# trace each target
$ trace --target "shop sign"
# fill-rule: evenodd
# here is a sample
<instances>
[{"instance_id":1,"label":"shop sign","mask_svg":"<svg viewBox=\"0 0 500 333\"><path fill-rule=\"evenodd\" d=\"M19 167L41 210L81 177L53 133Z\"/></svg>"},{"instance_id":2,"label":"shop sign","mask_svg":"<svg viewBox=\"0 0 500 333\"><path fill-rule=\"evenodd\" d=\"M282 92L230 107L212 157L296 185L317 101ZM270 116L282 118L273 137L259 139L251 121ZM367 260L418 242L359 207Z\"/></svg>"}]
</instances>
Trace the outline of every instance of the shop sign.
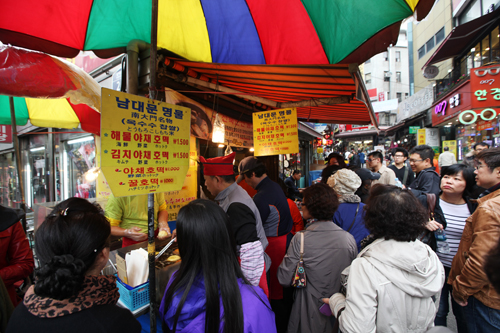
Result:
<instances>
[{"instance_id":1,"label":"shop sign","mask_svg":"<svg viewBox=\"0 0 500 333\"><path fill-rule=\"evenodd\" d=\"M409 129L409 134L417 134L419 129L420 129L420 126L410 126Z\"/></svg>"},{"instance_id":2,"label":"shop sign","mask_svg":"<svg viewBox=\"0 0 500 333\"><path fill-rule=\"evenodd\" d=\"M432 147L440 146L439 145L439 129L437 128L423 128L425 129L420 129L419 128L417 137L418 143L418 145L428 145Z\"/></svg>"},{"instance_id":3,"label":"shop sign","mask_svg":"<svg viewBox=\"0 0 500 333\"><path fill-rule=\"evenodd\" d=\"M460 113L460 114L458 118L461 124L465 125L469 125L475 123L478 119L479 118L485 122L489 122L494 120L497 116L497 113L495 109L487 108L486 109L480 110L466 110Z\"/></svg>"},{"instance_id":4,"label":"shop sign","mask_svg":"<svg viewBox=\"0 0 500 333\"><path fill-rule=\"evenodd\" d=\"M254 151L254 156L264 156L284 154L293 154L299 152L298 137L297 114L296 107L289 109L281 109L269 111L257 112L253 112L253 129Z\"/></svg>"},{"instance_id":5,"label":"shop sign","mask_svg":"<svg viewBox=\"0 0 500 333\"><path fill-rule=\"evenodd\" d=\"M418 130L417 139L418 145L425 145L425 143L426 129L420 129Z\"/></svg>"},{"instance_id":6,"label":"shop sign","mask_svg":"<svg viewBox=\"0 0 500 333\"><path fill-rule=\"evenodd\" d=\"M425 68L423 72L423 76L427 79L432 79L436 77L439 73L439 69L437 66L431 65Z\"/></svg>"},{"instance_id":7,"label":"shop sign","mask_svg":"<svg viewBox=\"0 0 500 333\"><path fill-rule=\"evenodd\" d=\"M449 108L455 108L459 106L460 104L460 95L459 93L454 95L448 100L444 100L435 106L434 110L436 114L440 114L444 116L446 114L446 110L449 105Z\"/></svg>"},{"instance_id":8,"label":"shop sign","mask_svg":"<svg viewBox=\"0 0 500 333\"><path fill-rule=\"evenodd\" d=\"M12 143L12 129L11 125L0 125L0 144L7 144Z\"/></svg>"},{"instance_id":9,"label":"shop sign","mask_svg":"<svg viewBox=\"0 0 500 333\"><path fill-rule=\"evenodd\" d=\"M461 111L471 109L471 98L474 96L471 93L470 81L466 81L463 85L460 85L457 89L453 90L435 103L433 104L432 115L432 125L436 126L453 118L459 115Z\"/></svg>"},{"instance_id":10,"label":"shop sign","mask_svg":"<svg viewBox=\"0 0 500 333\"><path fill-rule=\"evenodd\" d=\"M215 120L215 115L217 112L175 91L165 87L165 102L171 104L180 105L191 109L191 135L204 140L211 140L212 134L213 124ZM253 127L251 123L238 120L219 113L219 117L224 124L225 134L225 141L229 143L231 146L253 148Z\"/></svg>"},{"instance_id":11,"label":"shop sign","mask_svg":"<svg viewBox=\"0 0 500 333\"><path fill-rule=\"evenodd\" d=\"M481 131L487 129L493 128L494 126L494 125L493 121L490 121L478 120L476 124L476 127L477 131Z\"/></svg>"},{"instance_id":12,"label":"shop sign","mask_svg":"<svg viewBox=\"0 0 500 333\"><path fill-rule=\"evenodd\" d=\"M455 159L457 156L457 144L456 140L447 140L442 142L443 144L443 148L446 147L448 147L450 152L451 152L455 155ZM444 149L443 150L444 152Z\"/></svg>"},{"instance_id":13,"label":"shop sign","mask_svg":"<svg viewBox=\"0 0 500 333\"><path fill-rule=\"evenodd\" d=\"M485 108L493 106L500 106L500 65L495 65L487 66L476 68L471 68L470 73L471 91L473 94L471 104L472 108Z\"/></svg>"},{"instance_id":14,"label":"shop sign","mask_svg":"<svg viewBox=\"0 0 500 333\"><path fill-rule=\"evenodd\" d=\"M397 118L396 122L398 123L421 112L428 110L432 105L434 100L432 83L403 101L398 105L397 112Z\"/></svg>"},{"instance_id":15,"label":"shop sign","mask_svg":"<svg viewBox=\"0 0 500 333\"><path fill-rule=\"evenodd\" d=\"M102 88L101 125L101 168L113 194L116 197L145 194L157 192L176 191L182 188L189 166L191 110L185 107L170 104L133 95Z\"/></svg>"}]
</instances>

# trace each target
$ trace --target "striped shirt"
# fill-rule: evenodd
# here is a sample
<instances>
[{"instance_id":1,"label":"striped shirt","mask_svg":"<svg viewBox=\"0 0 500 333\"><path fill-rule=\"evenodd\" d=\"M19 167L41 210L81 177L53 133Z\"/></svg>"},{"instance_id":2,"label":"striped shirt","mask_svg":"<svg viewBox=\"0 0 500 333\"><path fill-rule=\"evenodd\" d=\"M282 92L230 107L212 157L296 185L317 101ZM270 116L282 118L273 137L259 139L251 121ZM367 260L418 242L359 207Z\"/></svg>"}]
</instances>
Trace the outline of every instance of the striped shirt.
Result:
<instances>
[{"instance_id":1,"label":"striped shirt","mask_svg":"<svg viewBox=\"0 0 500 333\"><path fill-rule=\"evenodd\" d=\"M471 215L466 203L458 205L448 203L441 199L439 202L446 220L447 226L445 231L448 244L450 248L450 253L446 254L437 252L437 254L442 263L446 267L451 267L454 256L456 255L465 225L465 220Z\"/></svg>"}]
</instances>

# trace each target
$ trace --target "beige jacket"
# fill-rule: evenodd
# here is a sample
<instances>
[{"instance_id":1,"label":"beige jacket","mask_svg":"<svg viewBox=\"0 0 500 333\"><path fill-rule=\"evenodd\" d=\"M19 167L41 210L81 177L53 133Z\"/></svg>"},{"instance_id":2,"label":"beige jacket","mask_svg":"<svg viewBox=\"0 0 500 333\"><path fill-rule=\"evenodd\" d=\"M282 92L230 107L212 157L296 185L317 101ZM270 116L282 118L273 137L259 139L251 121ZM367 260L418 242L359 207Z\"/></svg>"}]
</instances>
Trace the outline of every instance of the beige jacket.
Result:
<instances>
[{"instance_id":1,"label":"beige jacket","mask_svg":"<svg viewBox=\"0 0 500 333\"><path fill-rule=\"evenodd\" d=\"M379 174L380 172L381 176L378 180L374 180L372 181L372 185L379 184L384 184L395 185L395 180L396 176L393 170L392 170L388 168L384 165L382 165L378 172Z\"/></svg>"},{"instance_id":2,"label":"beige jacket","mask_svg":"<svg viewBox=\"0 0 500 333\"><path fill-rule=\"evenodd\" d=\"M477 200L479 205L475 212L466 221L461 240L457 253L454 258L448 280L448 283L453 285L453 296L455 300L465 302L471 295L488 307L500 310L500 296L495 290L489 281L484 271L484 265L485 257L496 245L500 237L500 189L493 192Z\"/></svg>"},{"instance_id":3,"label":"beige jacket","mask_svg":"<svg viewBox=\"0 0 500 333\"><path fill-rule=\"evenodd\" d=\"M444 282L444 269L439 259L432 249L418 240L411 242L400 242L393 240L377 239L360 252L349 268L347 280L347 299L341 293L330 299L330 306L333 312L337 308L346 307L339 318L340 330L345 333L386 333L405 332L422 333L434 326L434 319L436 312L436 307L431 297L437 294L441 289Z\"/></svg>"}]
</instances>

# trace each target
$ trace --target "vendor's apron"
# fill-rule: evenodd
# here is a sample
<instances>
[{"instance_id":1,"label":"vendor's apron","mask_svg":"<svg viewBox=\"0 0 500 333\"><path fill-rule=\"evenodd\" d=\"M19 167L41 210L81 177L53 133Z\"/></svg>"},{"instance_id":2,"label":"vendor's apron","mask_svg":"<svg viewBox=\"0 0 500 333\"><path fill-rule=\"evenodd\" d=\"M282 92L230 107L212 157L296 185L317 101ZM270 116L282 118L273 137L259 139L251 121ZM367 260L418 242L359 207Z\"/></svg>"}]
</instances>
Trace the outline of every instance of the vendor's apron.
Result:
<instances>
[{"instance_id":1,"label":"vendor's apron","mask_svg":"<svg viewBox=\"0 0 500 333\"><path fill-rule=\"evenodd\" d=\"M143 242L145 241L136 241L131 239L127 237L123 237L122 240L122 248L125 247ZM155 238L156 238L159 232L159 229L156 229L155 232Z\"/></svg>"},{"instance_id":2,"label":"vendor's apron","mask_svg":"<svg viewBox=\"0 0 500 333\"><path fill-rule=\"evenodd\" d=\"M269 292L267 280L266 269L265 264L264 262L264 266L262 274L258 285L264 292L268 299L269 299ZM238 257L238 261L241 267L241 260L239 256Z\"/></svg>"},{"instance_id":3,"label":"vendor's apron","mask_svg":"<svg viewBox=\"0 0 500 333\"><path fill-rule=\"evenodd\" d=\"M266 237L269 243L265 251L271 259L272 264L269 271L270 275L269 290L271 300L276 300L283 299L283 288L278 280L277 273L278 268L286 254L287 244L287 235L272 237Z\"/></svg>"}]
</instances>

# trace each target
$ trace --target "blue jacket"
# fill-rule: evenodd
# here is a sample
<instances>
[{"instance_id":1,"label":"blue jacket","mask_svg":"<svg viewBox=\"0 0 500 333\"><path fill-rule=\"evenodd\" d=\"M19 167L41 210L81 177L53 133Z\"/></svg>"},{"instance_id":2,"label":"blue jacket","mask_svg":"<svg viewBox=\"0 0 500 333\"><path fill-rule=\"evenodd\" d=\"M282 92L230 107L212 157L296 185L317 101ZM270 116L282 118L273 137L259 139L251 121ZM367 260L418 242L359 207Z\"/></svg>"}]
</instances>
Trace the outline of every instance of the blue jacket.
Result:
<instances>
[{"instance_id":1,"label":"blue jacket","mask_svg":"<svg viewBox=\"0 0 500 333\"><path fill-rule=\"evenodd\" d=\"M361 165L362 164L366 163L365 162L365 154L361 152L362 153L358 153Z\"/></svg>"},{"instance_id":2,"label":"blue jacket","mask_svg":"<svg viewBox=\"0 0 500 333\"><path fill-rule=\"evenodd\" d=\"M256 332L276 332L275 319L268 300L263 291L258 287L245 284L241 279L238 279L238 284L240 289L242 301L245 333ZM204 282L202 277L198 277L193 284L181 311L177 325L177 333L201 333L205 332L206 299ZM175 294L172 300L172 305L166 309L165 298L163 298L160 307L160 314L164 323L172 330L174 322L175 315L184 291ZM164 293L166 293L175 276L173 275ZM222 317L224 312L221 299L220 306L220 311ZM221 321L220 332L222 332L225 324Z\"/></svg>"},{"instance_id":3,"label":"blue jacket","mask_svg":"<svg viewBox=\"0 0 500 333\"><path fill-rule=\"evenodd\" d=\"M358 203L349 203L341 203L339 207L335 213L332 221L344 230L347 231L353 222L357 207ZM349 232L354 238L357 244L358 252L360 251L360 243L364 238L370 234L370 233L366 228L364 224L364 208L365 204L359 202L359 210L353 225Z\"/></svg>"}]
</instances>

